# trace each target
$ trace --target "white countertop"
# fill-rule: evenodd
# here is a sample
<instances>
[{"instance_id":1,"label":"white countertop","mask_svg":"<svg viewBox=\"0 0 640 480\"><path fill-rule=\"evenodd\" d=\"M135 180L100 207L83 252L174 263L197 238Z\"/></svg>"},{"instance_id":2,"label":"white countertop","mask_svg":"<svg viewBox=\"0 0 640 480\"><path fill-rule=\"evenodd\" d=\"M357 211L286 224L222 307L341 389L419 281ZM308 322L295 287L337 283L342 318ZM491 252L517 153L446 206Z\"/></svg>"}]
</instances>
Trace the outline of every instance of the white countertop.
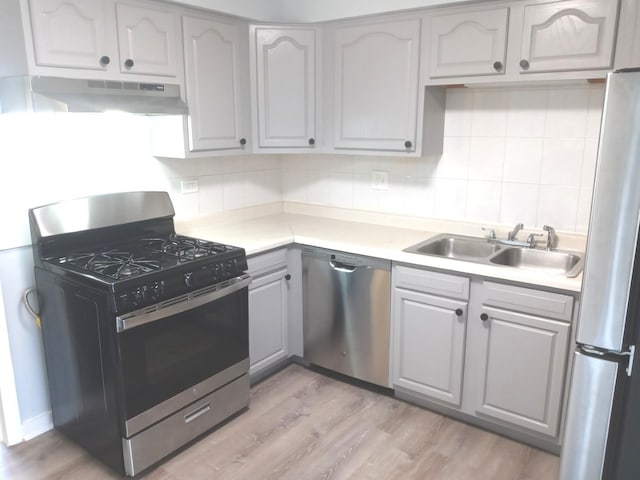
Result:
<instances>
[{"instance_id":1,"label":"white countertop","mask_svg":"<svg viewBox=\"0 0 640 480\"><path fill-rule=\"evenodd\" d=\"M213 217L176 221L176 231L183 234L243 247L249 256L294 243L314 246L381 258L403 263L509 281L579 293L581 288L582 274L573 278L504 266L482 264L432 256L402 252L405 248L434 236L442 231L430 231L418 228L407 228L293 213L276 213L238 221L222 220Z\"/></svg>"}]
</instances>

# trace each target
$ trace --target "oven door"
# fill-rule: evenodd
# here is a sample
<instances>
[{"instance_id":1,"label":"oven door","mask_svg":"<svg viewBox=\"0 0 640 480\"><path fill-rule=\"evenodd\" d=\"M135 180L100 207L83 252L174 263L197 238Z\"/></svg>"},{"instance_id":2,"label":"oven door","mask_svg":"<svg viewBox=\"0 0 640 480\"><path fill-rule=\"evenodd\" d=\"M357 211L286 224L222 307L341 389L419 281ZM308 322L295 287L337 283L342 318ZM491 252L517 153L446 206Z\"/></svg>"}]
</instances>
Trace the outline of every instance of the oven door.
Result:
<instances>
[{"instance_id":1,"label":"oven door","mask_svg":"<svg viewBox=\"0 0 640 480\"><path fill-rule=\"evenodd\" d=\"M123 410L125 423L125 436L129 437L248 372L248 286L251 280L248 274L116 318L119 369L122 381Z\"/></svg>"}]
</instances>

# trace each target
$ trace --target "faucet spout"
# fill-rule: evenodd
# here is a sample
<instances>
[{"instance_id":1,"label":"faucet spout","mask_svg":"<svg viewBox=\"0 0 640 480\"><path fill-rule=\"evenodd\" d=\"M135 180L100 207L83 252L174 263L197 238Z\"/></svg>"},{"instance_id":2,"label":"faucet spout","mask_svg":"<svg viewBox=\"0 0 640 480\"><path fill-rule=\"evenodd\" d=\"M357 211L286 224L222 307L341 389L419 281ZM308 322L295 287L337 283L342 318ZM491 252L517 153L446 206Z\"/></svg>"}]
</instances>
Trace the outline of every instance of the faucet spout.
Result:
<instances>
[{"instance_id":1,"label":"faucet spout","mask_svg":"<svg viewBox=\"0 0 640 480\"><path fill-rule=\"evenodd\" d=\"M523 225L522 223L518 223L514 228L508 235L508 240L511 241L515 240L519 231L523 229Z\"/></svg>"},{"instance_id":2,"label":"faucet spout","mask_svg":"<svg viewBox=\"0 0 640 480\"><path fill-rule=\"evenodd\" d=\"M550 251L551 250L556 247L557 241L557 235L554 228L552 226L544 225L543 230L547 232L547 239L546 250Z\"/></svg>"}]
</instances>

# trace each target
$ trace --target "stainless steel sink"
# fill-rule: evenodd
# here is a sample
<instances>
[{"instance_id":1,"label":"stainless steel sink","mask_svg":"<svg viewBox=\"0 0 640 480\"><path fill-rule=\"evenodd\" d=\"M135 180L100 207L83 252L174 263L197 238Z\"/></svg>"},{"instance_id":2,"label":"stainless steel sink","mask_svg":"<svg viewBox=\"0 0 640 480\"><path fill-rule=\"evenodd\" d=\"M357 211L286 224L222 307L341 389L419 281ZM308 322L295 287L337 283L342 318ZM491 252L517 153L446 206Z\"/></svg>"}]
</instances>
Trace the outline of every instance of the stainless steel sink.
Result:
<instances>
[{"instance_id":1,"label":"stainless steel sink","mask_svg":"<svg viewBox=\"0 0 640 480\"><path fill-rule=\"evenodd\" d=\"M446 234L440 234L430 239L412 246L404 250L406 252L467 260L485 259L502 248L498 245L490 242L485 238Z\"/></svg>"},{"instance_id":2,"label":"stainless steel sink","mask_svg":"<svg viewBox=\"0 0 640 480\"><path fill-rule=\"evenodd\" d=\"M501 265L521 269L533 270L550 274L571 277L577 276L583 270L583 254L575 252L539 250L532 248L508 246L486 238L457 235L444 233L404 249L405 252L442 257L491 265Z\"/></svg>"},{"instance_id":3,"label":"stainless steel sink","mask_svg":"<svg viewBox=\"0 0 640 480\"><path fill-rule=\"evenodd\" d=\"M509 247L503 249L488 259L492 264L504 265L518 268L542 271L552 274L560 274L570 277L575 277L582 271L583 265L583 255L575 252L552 251L538 250L526 248L514 247Z\"/></svg>"}]
</instances>

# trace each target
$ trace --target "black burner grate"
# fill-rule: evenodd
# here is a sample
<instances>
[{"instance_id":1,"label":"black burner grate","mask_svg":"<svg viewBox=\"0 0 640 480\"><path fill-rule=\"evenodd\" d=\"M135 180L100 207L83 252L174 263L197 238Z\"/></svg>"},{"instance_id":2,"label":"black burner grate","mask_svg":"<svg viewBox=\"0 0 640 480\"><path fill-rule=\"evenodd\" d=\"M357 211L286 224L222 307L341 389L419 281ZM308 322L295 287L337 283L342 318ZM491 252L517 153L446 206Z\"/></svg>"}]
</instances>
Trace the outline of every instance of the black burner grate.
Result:
<instances>
[{"instance_id":1,"label":"black burner grate","mask_svg":"<svg viewBox=\"0 0 640 480\"><path fill-rule=\"evenodd\" d=\"M87 253L73 254L59 259L59 264L67 264L116 279L126 278L162 269L160 260L136 256L132 253L115 250L110 250L97 253Z\"/></svg>"}]
</instances>

